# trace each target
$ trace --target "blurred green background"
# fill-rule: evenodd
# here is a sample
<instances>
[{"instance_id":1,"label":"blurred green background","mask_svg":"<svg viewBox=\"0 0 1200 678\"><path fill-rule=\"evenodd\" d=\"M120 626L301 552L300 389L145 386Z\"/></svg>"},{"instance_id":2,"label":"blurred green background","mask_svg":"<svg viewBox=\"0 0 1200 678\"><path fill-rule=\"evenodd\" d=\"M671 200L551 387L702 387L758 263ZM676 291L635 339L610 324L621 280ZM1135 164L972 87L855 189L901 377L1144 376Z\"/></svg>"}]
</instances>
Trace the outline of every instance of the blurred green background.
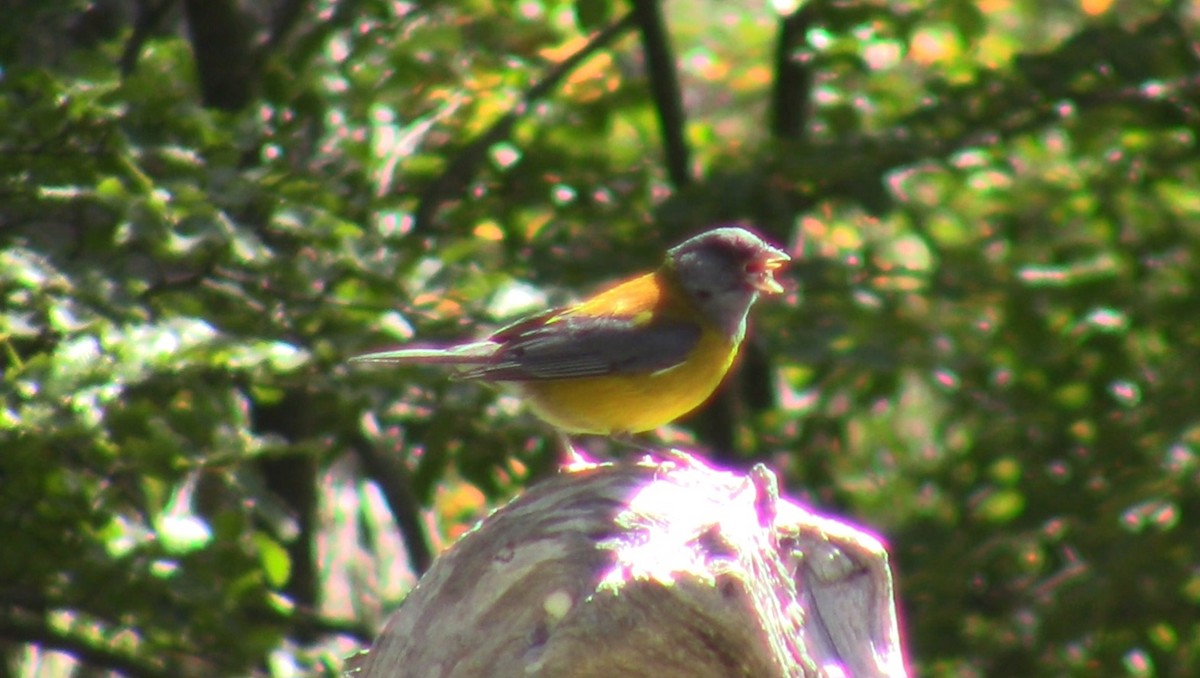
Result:
<instances>
[{"instance_id":1,"label":"blurred green background","mask_svg":"<svg viewBox=\"0 0 1200 678\"><path fill-rule=\"evenodd\" d=\"M657 264L665 247L713 223L743 219L794 253L788 298L759 304L743 359L717 399L673 430L734 469L765 460L785 478L790 495L871 527L891 544L913 672L922 676L1193 676L1200 652L1200 4L1146 0L915 0L787 2L243 0L50 0L8 3L0 27L0 614L0 676L337 675L344 657L367 643L434 554L491 508L552 470L557 442L510 397L424 369L348 369L347 356L410 341L458 338Z\"/></svg>"}]
</instances>

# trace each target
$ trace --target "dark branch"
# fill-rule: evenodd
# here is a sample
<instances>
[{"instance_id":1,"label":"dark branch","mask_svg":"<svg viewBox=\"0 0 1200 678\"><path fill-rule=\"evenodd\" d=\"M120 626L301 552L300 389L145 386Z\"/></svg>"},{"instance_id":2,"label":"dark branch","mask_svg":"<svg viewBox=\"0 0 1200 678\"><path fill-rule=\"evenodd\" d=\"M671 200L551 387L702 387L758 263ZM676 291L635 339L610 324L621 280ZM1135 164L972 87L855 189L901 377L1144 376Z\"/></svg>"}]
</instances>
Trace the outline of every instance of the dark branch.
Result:
<instances>
[{"instance_id":1,"label":"dark branch","mask_svg":"<svg viewBox=\"0 0 1200 678\"><path fill-rule=\"evenodd\" d=\"M255 52L253 44L255 30L252 17L240 8L235 0L183 0L188 27L188 33L196 66L204 106L221 110L236 111L249 104L257 90L259 71L259 55Z\"/></svg>"},{"instance_id":2,"label":"dark branch","mask_svg":"<svg viewBox=\"0 0 1200 678\"><path fill-rule=\"evenodd\" d=\"M137 3L134 23L132 32L125 45L118 63L121 76L126 78L134 72L143 44L157 29L173 4L175 0L142 0Z\"/></svg>"},{"instance_id":3,"label":"dark branch","mask_svg":"<svg viewBox=\"0 0 1200 678\"><path fill-rule=\"evenodd\" d=\"M515 109L505 114L488 129L470 142L452 159L444 172L423 191L414 216L414 230L419 232L428 229L443 203L451 196L459 192L475 173L479 165L486 159L488 148L509 137L515 124L534 102L548 95L568 75L592 55L612 42L634 24L632 12L597 34L577 52L565 59L527 92Z\"/></svg>"},{"instance_id":4,"label":"dark branch","mask_svg":"<svg viewBox=\"0 0 1200 678\"><path fill-rule=\"evenodd\" d=\"M691 183L690 164L690 150L685 139L685 117L680 86L676 72L676 67L664 21L659 0L634 0L634 11L642 37L642 43L651 93L659 120L663 140L666 166L670 180L677 189L685 187Z\"/></svg>"},{"instance_id":5,"label":"dark branch","mask_svg":"<svg viewBox=\"0 0 1200 678\"><path fill-rule=\"evenodd\" d=\"M420 518L420 504L413 490L408 471L401 462L381 452L366 439L359 439L355 446L355 451L362 464L365 475L377 484L387 503L397 524L414 572L419 575L428 569L433 559L431 546L423 523Z\"/></svg>"},{"instance_id":6,"label":"dark branch","mask_svg":"<svg viewBox=\"0 0 1200 678\"><path fill-rule=\"evenodd\" d=\"M367 623L356 620L329 618L321 615L311 607L298 605L289 612L265 608L248 611L248 619L256 624L274 626L284 630L289 637L299 640L302 644L309 645L319 636L344 636L352 639L361 644L367 644L373 639L374 632Z\"/></svg>"},{"instance_id":7,"label":"dark branch","mask_svg":"<svg viewBox=\"0 0 1200 678\"><path fill-rule=\"evenodd\" d=\"M331 635L346 636L364 645L370 643L374 636L374 632L367 624L354 620L343 620L324 617L310 609L296 608L285 621L290 622L293 632L303 636Z\"/></svg>"},{"instance_id":8,"label":"dark branch","mask_svg":"<svg viewBox=\"0 0 1200 678\"><path fill-rule=\"evenodd\" d=\"M809 12L804 8L781 20L775 56L775 86L772 94L771 117L771 130L774 137L793 141L802 139L808 122L813 73L811 66L798 57L797 53L804 45L810 22Z\"/></svg>"}]
</instances>

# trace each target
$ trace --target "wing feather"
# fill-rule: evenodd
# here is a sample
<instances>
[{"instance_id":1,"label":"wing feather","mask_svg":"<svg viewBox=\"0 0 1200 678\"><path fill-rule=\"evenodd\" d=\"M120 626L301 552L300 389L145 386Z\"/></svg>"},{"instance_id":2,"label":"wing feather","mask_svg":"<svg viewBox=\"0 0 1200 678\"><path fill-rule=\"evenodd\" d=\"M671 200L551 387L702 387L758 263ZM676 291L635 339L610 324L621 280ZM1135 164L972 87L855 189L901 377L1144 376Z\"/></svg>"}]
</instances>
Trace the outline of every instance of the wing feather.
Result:
<instances>
[{"instance_id":1,"label":"wing feather","mask_svg":"<svg viewBox=\"0 0 1200 678\"><path fill-rule=\"evenodd\" d=\"M697 324L679 320L657 320L647 324L631 318L601 317L583 317L575 315L539 316L500 330L490 339L500 345L487 364L474 365L459 374L459 378L501 381L526 381L600 376L660 371L682 363L700 340L701 329Z\"/></svg>"}]
</instances>

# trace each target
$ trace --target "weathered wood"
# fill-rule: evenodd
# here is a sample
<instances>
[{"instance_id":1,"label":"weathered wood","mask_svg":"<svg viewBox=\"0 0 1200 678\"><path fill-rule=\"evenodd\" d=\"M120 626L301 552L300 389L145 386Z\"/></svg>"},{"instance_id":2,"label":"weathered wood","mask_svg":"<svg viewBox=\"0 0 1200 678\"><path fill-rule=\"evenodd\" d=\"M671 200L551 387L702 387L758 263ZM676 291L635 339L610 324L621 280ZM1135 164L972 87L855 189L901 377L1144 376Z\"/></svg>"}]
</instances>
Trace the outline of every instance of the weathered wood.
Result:
<instances>
[{"instance_id":1,"label":"weathered wood","mask_svg":"<svg viewBox=\"0 0 1200 678\"><path fill-rule=\"evenodd\" d=\"M779 497L775 476L761 465L743 477L713 470L689 455L671 452L664 460L577 467L533 488L491 516L438 560L390 620L354 675L366 677L470 678L488 676L649 677L864 677L905 675L886 553L879 540L851 526L814 514Z\"/></svg>"}]
</instances>

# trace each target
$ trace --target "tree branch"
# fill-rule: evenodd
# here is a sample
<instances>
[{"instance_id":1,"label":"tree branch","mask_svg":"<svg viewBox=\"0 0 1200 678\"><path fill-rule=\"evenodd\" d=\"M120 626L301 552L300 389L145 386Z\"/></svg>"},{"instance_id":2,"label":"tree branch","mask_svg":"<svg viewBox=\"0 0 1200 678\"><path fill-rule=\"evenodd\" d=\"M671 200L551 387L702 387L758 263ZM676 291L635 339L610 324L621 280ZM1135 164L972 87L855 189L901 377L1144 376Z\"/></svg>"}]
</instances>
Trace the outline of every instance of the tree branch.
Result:
<instances>
[{"instance_id":1,"label":"tree branch","mask_svg":"<svg viewBox=\"0 0 1200 678\"><path fill-rule=\"evenodd\" d=\"M666 168L672 184L677 188L683 188L691 183L690 164L690 150L684 137L686 121L683 107L681 90L677 76L675 63L659 0L634 0L634 11L642 36L642 43L651 93L659 119L664 148Z\"/></svg>"},{"instance_id":2,"label":"tree branch","mask_svg":"<svg viewBox=\"0 0 1200 678\"><path fill-rule=\"evenodd\" d=\"M282 620L289 623L293 631L302 635L314 636L319 635L337 635L349 637L359 643L365 644L370 642L373 636L373 631L365 624L356 620L350 620L336 619L322 616L312 609L297 607L289 617Z\"/></svg>"},{"instance_id":3,"label":"tree branch","mask_svg":"<svg viewBox=\"0 0 1200 678\"><path fill-rule=\"evenodd\" d=\"M883 545L866 531L832 516L818 515L780 496L778 478L763 465L737 475L715 470L683 450L651 452L663 460L575 467L533 487L489 517L446 552L388 622L354 675L364 678L445 675L449 665L457 676L522 676L535 661L539 675L603 677L629 674L705 678L813 678L847 674L862 678L902 678L907 675L895 609L894 580Z\"/></svg>"},{"instance_id":4,"label":"tree branch","mask_svg":"<svg viewBox=\"0 0 1200 678\"><path fill-rule=\"evenodd\" d=\"M397 524L414 572L419 575L429 568L433 560L432 549L420 516L420 503L412 490L412 485L407 469L390 456L380 453L370 441L360 437L354 444L354 449L363 466L365 475L377 484L387 503Z\"/></svg>"},{"instance_id":5,"label":"tree branch","mask_svg":"<svg viewBox=\"0 0 1200 678\"><path fill-rule=\"evenodd\" d=\"M811 21L807 5L780 21L775 57L775 83L772 94L771 113L771 132L777 138L797 141L803 138L810 115L810 98L813 78L812 67L796 58L796 51L804 45Z\"/></svg>"},{"instance_id":6,"label":"tree branch","mask_svg":"<svg viewBox=\"0 0 1200 678\"><path fill-rule=\"evenodd\" d=\"M252 17L240 8L235 0L183 0L190 41L197 70L204 106L229 111L239 110L250 102L259 84L259 55L253 48L254 30Z\"/></svg>"},{"instance_id":7,"label":"tree branch","mask_svg":"<svg viewBox=\"0 0 1200 678\"><path fill-rule=\"evenodd\" d=\"M120 73L123 78L130 76L136 68L142 47L151 34L157 29L173 4L175 0L159 0L155 3L151 0L140 0L136 5L136 11L133 29L124 47L118 63Z\"/></svg>"}]
</instances>

